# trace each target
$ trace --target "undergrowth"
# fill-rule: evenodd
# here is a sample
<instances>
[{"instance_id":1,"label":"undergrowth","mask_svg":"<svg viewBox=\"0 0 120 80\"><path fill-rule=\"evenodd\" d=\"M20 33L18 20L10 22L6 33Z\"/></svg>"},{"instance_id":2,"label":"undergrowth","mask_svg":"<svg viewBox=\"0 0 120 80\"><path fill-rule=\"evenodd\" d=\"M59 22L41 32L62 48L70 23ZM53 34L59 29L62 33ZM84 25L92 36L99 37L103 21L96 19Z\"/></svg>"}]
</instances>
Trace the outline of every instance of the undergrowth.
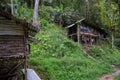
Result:
<instances>
[{"instance_id":1,"label":"undergrowth","mask_svg":"<svg viewBox=\"0 0 120 80\"><path fill-rule=\"evenodd\" d=\"M90 55L96 59L100 61L107 62L108 64L120 66L120 52L116 47L112 48L108 45L105 45L101 46L94 46L90 49L89 54Z\"/></svg>"},{"instance_id":2,"label":"undergrowth","mask_svg":"<svg viewBox=\"0 0 120 80\"><path fill-rule=\"evenodd\" d=\"M119 76L115 77L115 79L113 80L120 80L120 74Z\"/></svg>"},{"instance_id":3,"label":"undergrowth","mask_svg":"<svg viewBox=\"0 0 120 80\"><path fill-rule=\"evenodd\" d=\"M31 43L31 52L29 62L31 67L35 69L40 75L41 78L45 80L97 80L97 78L104 74L108 73L113 71L111 67L107 63L94 61L86 56L83 52L81 46L78 46L77 43L74 42L70 40L66 37L66 31L63 29L52 24L50 24L43 20L44 21L40 21L43 23L43 30L36 35L36 38L40 40L40 43L36 44L35 43Z\"/></svg>"}]
</instances>

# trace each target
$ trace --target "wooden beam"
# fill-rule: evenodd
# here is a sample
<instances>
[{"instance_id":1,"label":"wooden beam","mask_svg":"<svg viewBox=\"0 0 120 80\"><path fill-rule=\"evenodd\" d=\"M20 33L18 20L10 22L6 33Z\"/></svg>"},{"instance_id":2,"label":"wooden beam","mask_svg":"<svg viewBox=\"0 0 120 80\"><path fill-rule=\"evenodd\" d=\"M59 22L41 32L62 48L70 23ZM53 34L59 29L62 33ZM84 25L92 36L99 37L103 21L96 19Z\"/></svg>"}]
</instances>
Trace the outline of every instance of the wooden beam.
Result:
<instances>
[{"instance_id":1,"label":"wooden beam","mask_svg":"<svg viewBox=\"0 0 120 80\"><path fill-rule=\"evenodd\" d=\"M86 19L84 18L76 22L76 24L78 23L82 23L80 22Z\"/></svg>"},{"instance_id":2,"label":"wooden beam","mask_svg":"<svg viewBox=\"0 0 120 80\"><path fill-rule=\"evenodd\" d=\"M28 39L29 40L35 43L39 43L41 41L39 40L38 40L31 36L29 36Z\"/></svg>"},{"instance_id":3,"label":"wooden beam","mask_svg":"<svg viewBox=\"0 0 120 80\"><path fill-rule=\"evenodd\" d=\"M4 17L0 16L0 20L3 19L7 19Z\"/></svg>"},{"instance_id":4,"label":"wooden beam","mask_svg":"<svg viewBox=\"0 0 120 80\"><path fill-rule=\"evenodd\" d=\"M19 68L22 63L20 60L14 67L13 65L13 68L6 74L9 75L15 71L15 70Z\"/></svg>"},{"instance_id":5,"label":"wooden beam","mask_svg":"<svg viewBox=\"0 0 120 80\"><path fill-rule=\"evenodd\" d=\"M13 25L19 25L17 24L16 23L16 22L12 20L2 19L0 19L0 24L3 24L8 25L6 24Z\"/></svg>"},{"instance_id":6,"label":"wooden beam","mask_svg":"<svg viewBox=\"0 0 120 80\"><path fill-rule=\"evenodd\" d=\"M24 65L24 80L28 80L28 76L27 72L28 74L27 70L28 64L27 59L28 61L27 57L28 59L27 52L26 50L25 60Z\"/></svg>"},{"instance_id":7,"label":"wooden beam","mask_svg":"<svg viewBox=\"0 0 120 80\"><path fill-rule=\"evenodd\" d=\"M72 24L64 28L69 28L75 25L75 24L76 23Z\"/></svg>"},{"instance_id":8,"label":"wooden beam","mask_svg":"<svg viewBox=\"0 0 120 80\"><path fill-rule=\"evenodd\" d=\"M69 28L74 26L74 25L79 23L84 20L86 19L84 18L80 20L75 22L75 23L72 24L64 28Z\"/></svg>"}]
</instances>

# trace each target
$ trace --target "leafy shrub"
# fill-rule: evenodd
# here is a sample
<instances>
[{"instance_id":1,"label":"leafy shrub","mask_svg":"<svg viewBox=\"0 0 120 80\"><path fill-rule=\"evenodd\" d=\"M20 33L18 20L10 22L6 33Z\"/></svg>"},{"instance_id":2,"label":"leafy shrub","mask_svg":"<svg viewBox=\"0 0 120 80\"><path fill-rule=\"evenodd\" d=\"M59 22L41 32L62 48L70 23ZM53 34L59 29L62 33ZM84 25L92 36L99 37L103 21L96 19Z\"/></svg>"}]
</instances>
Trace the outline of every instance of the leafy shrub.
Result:
<instances>
[{"instance_id":1,"label":"leafy shrub","mask_svg":"<svg viewBox=\"0 0 120 80\"><path fill-rule=\"evenodd\" d=\"M24 5L20 6L19 7L18 11L16 15L18 17L21 19L25 18L27 21L27 19L31 19L33 16L33 9L29 9L25 3Z\"/></svg>"},{"instance_id":2,"label":"leafy shrub","mask_svg":"<svg viewBox=\"0 0 120 80\"><path fill-rule=\"evenodd\" d=\"M54 9L50 6L46 6L42 5L41 7L40 5L39 14L38 12L40 19L44 19L48 21L49 22L53 22L54 20Z\"/></svg>"},{"instance_id":3,"label":"leafy shrub","mask_svg":"<svg viewBox=\"0 0 120 80\"><path fill-rule=\"evenodd\" d=\"M120 61L119 63L120 59L120 52L116 47L112 48L108 46L104 46L106 45L99 47L95 47L95 46L90 49L89 54L98 60L104 61L110 63L108 64L120 65Z\"/></svg>"},{"instance_id":4,"label":"leafy shrub","mask_svg":"<svg viewBox=\"0 0 120 80\"><path fill-rule=\"evenodd\" d=\"M115 44L119 49L120 47L120 38L116 38L115 40Z\"/></svg>"},{"instance_id":5,"label":"leafy shrub","mask_svg":"<svg viewBox=\"0 0 120 80\"><path fill-rule=\"evenodd\" d=\"M63 12L64 12L63 15L64 25L68 25L72 24L78 20L79 20L83 17L81 17L79 11L69 8L71 7L66 7Z\"/></svg>"},{"instance_id":6,"label":"leafy shrub","mask_svg":"<svg viewBox=\"0 0 120 80\"><path fill-rule=\"evenodd\" d=\"M120 74L119 76L115 77L115 79L113 80L120 80Z\"/></svg>"},{"instance_id":7,"label":"leafy shrub","mask_svg":"<svg viewBox=\"0 0 120 80\"><path fill-rule=\"evenodd\" d=\"M83 17L78 16L80 15L79 11L69 8L71 7L66 7L64 10L62 3L60 6L57 6L54 8L50 6L43 6L45 5L40 6L39 13L39 15L40 19L44 19L48 21L48 22L59 23L60 19L60 17L61 15L62 23L65 27L66 26L71 24L77 21L78 20L79 20Z\"/></svg>"}]
</instances>

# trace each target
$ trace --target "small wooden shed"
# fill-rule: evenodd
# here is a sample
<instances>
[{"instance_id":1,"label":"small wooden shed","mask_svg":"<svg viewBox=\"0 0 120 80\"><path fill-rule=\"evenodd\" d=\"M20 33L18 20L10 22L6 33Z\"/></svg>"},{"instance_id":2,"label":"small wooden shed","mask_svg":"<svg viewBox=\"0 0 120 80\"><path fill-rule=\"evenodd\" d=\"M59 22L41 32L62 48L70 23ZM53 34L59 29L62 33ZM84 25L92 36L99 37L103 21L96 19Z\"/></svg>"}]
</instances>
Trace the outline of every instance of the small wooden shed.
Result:
<instances>
[{"instance_id":1,"label":"small wooden shed","mask_svg":"<svg viewBox=\"0 0 120 80\"><path fill-rule=\"evenodd\" d=\"M93 23L88 20L84 19L83 19L79 21L78 21L75 23L66 27L68 30L68 37L75 41L76 43L77 41L79 45L80 43L83 44L100 44L105 41L107 34L107 32L103 29L101 28L103 27L97 26L97 25Z\"/></svg>"},{"instance_id":2,"label":"small wooden shed","mask_svg":"<svg viewBox=\"0 0 120 80\"><path fill-rule=\"evenodd\" d=\"M25 73L24 80L26 80L27 80L27 60L30 49L29 43L28 40L35 35L35 34L38 30L38 28L34 26L33 26L29 23L24 20L21 20L15 17L9 13L5 11L1 8L0 9L0 80L23 80L19 78L23 75L20 75L20 69L24 68L25 69Z\"/></svg>"}]
</instances>

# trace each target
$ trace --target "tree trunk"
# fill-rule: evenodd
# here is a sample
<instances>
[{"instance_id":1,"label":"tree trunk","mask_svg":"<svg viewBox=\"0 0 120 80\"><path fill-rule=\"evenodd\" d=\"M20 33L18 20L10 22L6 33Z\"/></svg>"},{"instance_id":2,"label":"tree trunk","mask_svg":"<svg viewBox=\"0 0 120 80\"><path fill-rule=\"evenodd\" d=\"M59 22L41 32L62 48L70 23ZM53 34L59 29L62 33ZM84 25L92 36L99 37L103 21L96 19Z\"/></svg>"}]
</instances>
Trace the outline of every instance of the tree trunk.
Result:
<instances>
[{"instance_id":1,"label":"tree trunk","mask_svg":"<svg viewBox=\"0 0 120 80\"><path fill-rule=\"evenodd\" d=\"M39 4L39 0L35 0L34 10L33 21L33 25L36 25L37 23L38 12Z\"/></svg>"},{"instance_id":2,"label":"tree trunk","mask_svg":"<svg viewBox=\"0 0 120 80\"><path fill-rule=\"evenodd\" d=\"M119 7L119 16L120 16L120 0L118 0L118 7ZM120 21L119 21L119 25L120 25ZM120 19L119 20L120 20Z\"/></svg>"},{"instance_id":3,"label":"tree trunk","mask_svg":"<svg viewBox=\"0 0 120 80\"><path fill-rule=\"evenodd\" d=\"M89 0L85 0L86 4L86 18L89 19L89 6L90 8L89 4Z\"/></svg>"},{"instance_id":4,"label":"tree trunk","mask_svg":"<svg viewBox=\"0 0 120 80\"><path fill-rule=\"evenodd\" d=\"M80 45L80 26L78 22L77 27L77 37L78 45Z\"/></svg>"},{"instance_id":5,"label":"tree trunk","mask_svg":"<svg viewBox=\"0 0 120 80\"><path fill-rule=\"evenodd\" d=\"M13 0L11 0L11 12L12 16L14 13L13 4Z\"/></svg>"},{"instance_id":6,"label":"tree trunk","mask_svg":"<svg viewBox=\"0 0 120 80\"><path fill-rule=\"evenodd\" d=\"M62 25L62 20L63 22L62 18L62 14L60 14L59 19L59 25L63 26Z\"/></svg>"},{"instance_id":7,"label":"tree trunk","mask_svg":"<svg viewBox=\"0 0 120 80\"><path fill-rule=\"evenodd\" d=\"M114 46L114 33L115 32L111 31L111 43L112 49Z\"/></svg>"}]
</instances>

